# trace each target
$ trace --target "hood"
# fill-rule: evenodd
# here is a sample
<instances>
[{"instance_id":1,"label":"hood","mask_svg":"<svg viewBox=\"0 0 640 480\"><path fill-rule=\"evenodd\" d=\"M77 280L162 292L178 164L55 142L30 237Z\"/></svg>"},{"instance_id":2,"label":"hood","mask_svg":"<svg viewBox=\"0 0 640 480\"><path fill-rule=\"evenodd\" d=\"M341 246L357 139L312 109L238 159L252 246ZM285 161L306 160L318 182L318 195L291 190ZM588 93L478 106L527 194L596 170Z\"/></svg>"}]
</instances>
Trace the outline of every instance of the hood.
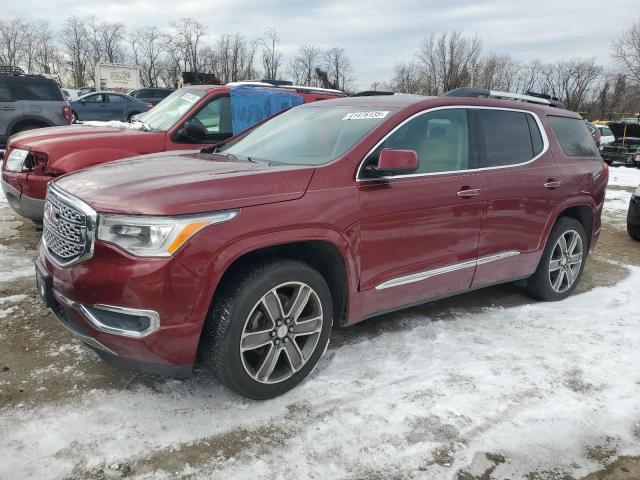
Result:
<instances>
[{"instance_id":1,"label":"hood","mask_svg":"<svg viewBox=\"0 0 640 480\"><path fill-rule=\"evenodd\" d=\"M119 128L111 126L100 126L72 125L71 126L51 127L26 131L13 136L9 148L19 148L47 154L47 172L54 174L61 174L93 164L120 158L160 151L164 149L165 132L150 132L129 128Z\"/></svg>"},{"instance_id":2,"label":"hood","mask_svg":"<svg viewBox=\"0 0 640 480\"><path fill-rule=\"evenodd\" d=\"M57 186L88 203L98 212L156 215L174 215L200 213L298 199L306 191L314 171L313 167L287 166L271 166L241 160L233 161L222 156L193 152L178 154L171 152L148 155L131 159L107 163L61 177L55 182Z\"/></svg>"},{"instance_id":3,"label":"hood","mask_svg":"<svg viewBox=\"0 0 640 480\"><path fill-rule=\"evenodd\" d=\"M616 139L622 138L625 133L625 126L626 128L626 137L640 138L640 124L622 123L617 122L613 122L608 124L608 126L612 131Z\"/></svg>"}]
</instances>

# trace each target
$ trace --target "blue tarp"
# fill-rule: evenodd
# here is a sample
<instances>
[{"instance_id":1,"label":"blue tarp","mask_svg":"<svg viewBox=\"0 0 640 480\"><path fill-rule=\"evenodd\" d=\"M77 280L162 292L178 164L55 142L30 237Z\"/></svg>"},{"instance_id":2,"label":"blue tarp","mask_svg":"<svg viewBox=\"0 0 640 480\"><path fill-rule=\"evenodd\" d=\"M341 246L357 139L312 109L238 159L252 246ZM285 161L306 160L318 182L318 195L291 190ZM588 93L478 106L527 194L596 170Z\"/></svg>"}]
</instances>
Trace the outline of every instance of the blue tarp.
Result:
<instances>
[{"instance_id":1,"label":"blue tarp","mask_svg":"<svg viewBox=\"0 0 640 480\"><path fill-rule=\"evenodd\" d=\"M230 97L231 103L232 132L234 136L266 118L288 108L298 105L303 104L303 96L295 92L267 90L260 87L248 86L237 86L231 88Z\"/></svg>"}]
</instances>

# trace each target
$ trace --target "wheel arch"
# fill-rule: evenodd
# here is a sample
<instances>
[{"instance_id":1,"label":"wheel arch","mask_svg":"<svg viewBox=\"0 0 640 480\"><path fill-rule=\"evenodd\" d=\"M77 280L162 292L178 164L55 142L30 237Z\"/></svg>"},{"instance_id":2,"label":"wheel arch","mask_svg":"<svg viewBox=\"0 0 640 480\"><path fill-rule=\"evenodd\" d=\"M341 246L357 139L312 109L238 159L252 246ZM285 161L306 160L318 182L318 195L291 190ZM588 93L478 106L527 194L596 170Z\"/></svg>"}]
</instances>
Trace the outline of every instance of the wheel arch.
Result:
<instances>
[{"instance_id":1,"label":"wheel arch","mask_svg":"<svg viewBox=\"0 0 640 480\"><path fill-rule=\"evenodd\" d=\"M18 133L18 129L24 126L29 125L36 125L39 127L46 127L55 126L52 122L47 119L43 117L28 115L17 118L10 124L7 130L12 135Z\"/></svg>"},{"instance_id":2,"label":"wheel arch","mask_svg":"<svg viewBox=\"0 0 640 480\"><path fill-rule=\"evenodd\" d=\"M569 217L575 219L584 227L587 238L587 249L590 250L593 234L594 220L596 209L595 205L593 201L584 200L565 204L559 206L554 215L550 219L545 230L541 245L541 250L545 247L552 229L561 217Z\"/></svg>"},{"instance_id":3,"label":"wheel arch","mask_svg":"<svg viewBox=\"0 0 640 480\"><path fill-rule=\"evenodd\" d=\"M332 242L325 239L315 239L311 240L302 240L265 246L246 251L238 255L227 265L210 298L211 304L215 301L216 294L236 278L253 265L277 258L291 259L302 261L318 271L326 281L332 296L334 321L339 325L343 325L348 317L349 303L349 276L347 263L339 247Z\"/></svg>"}]
</instances>

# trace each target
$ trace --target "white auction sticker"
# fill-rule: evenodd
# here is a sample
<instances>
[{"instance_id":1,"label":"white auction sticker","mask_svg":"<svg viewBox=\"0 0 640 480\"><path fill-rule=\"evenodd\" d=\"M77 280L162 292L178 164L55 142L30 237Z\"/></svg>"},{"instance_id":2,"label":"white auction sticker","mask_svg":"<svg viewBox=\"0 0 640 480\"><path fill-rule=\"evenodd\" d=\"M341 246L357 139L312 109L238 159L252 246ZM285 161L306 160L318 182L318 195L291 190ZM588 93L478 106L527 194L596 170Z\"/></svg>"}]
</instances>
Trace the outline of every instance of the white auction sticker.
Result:
<instances>
[{"instance_id":1,"label":"white auction sticker","mask_svg":"<svg viewBox=\"0 0 640 480\"><path fill-rule=\"evenodd\" d=\"M196 95L190 93L186 93L181 96L181 99L185 100L190 103L194 103L199 100L200 97L199 97Z\"/></svg>"},{"instance_id":2,"label":"white auction sticker","mask_svg":"<svg viewBox=\"0 0 640 480\"><path fill-rule=\"evenodd\" d=\"M342 120L354 120L377 119L381 119L386 117L389 111L365 111L361 112L354 112L348 113L344 116Z\"/></svg>"}]
</instances>

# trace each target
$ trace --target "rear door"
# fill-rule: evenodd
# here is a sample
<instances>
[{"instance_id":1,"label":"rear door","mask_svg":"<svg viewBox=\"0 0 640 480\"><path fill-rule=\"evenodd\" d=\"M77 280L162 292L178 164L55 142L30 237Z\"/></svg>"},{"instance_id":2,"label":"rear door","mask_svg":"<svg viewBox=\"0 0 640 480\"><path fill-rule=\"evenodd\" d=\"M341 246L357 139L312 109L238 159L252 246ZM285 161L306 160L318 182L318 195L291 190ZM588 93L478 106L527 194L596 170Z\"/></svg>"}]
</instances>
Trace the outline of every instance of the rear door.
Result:
<instances>
[{"instance_id":1,"label":"rear door","mask_svg":"<svg viewBox=\"0 0 640 480\"><path fill-rule=\"evenodd\" d=\"M0 76L0 143L4 144L10 134L9 128L23 117L22 104L17 102L10 86L5 77Z\"/></svg>"},{"instance_id":2,"label":"rear door","mask_svg":"<svg viewBox=\"0 0 640 480\"><path fill-rule=\"evenodd\" d=\"M113 120L126 121L125 112L127 101L126 97L116 94L107 94L107 112L108 117L107 120Z\"/></svg>"},{"instance_id":3,"label":"rear door","mask_svg":"<svg viewBox=\"0 0 640 480\"><path fill-rule=\"evenodd\" d=\"M483 216L478 247L479 261L473 283L474 288L527 276L534 272L538 262L543 233L555 206L565 197L561 188L565 176L555 162L549 147L549 142L539 117L528 111L512 109L483 108L474 110L474 119L478 125L480 154L479 166L485 178L484 198L487 202ZM486 258L496 259L492 262L483 263Z\"/></svg>"},{"instance_id":4,"label":"rear door","mask_svg":"<svg viewBox=\"0 0 640 480\"><path fill-rule=\"evenodd\" d=\"M381 179L368 179L362 176L367 168L360 168L358 186L362 209L361 232L361 290L375 292L368 297L368 309L380 311L468 289L471 284L475 269L484 194L482 174L474 170L476 161L475 143L470 126L468 110L464 108L433 109L419 115L402 125L377 147L364 164L376 164L379 152L384 148L416 150L420 166L416 173Z\"/></svg>"}]
</instances>

